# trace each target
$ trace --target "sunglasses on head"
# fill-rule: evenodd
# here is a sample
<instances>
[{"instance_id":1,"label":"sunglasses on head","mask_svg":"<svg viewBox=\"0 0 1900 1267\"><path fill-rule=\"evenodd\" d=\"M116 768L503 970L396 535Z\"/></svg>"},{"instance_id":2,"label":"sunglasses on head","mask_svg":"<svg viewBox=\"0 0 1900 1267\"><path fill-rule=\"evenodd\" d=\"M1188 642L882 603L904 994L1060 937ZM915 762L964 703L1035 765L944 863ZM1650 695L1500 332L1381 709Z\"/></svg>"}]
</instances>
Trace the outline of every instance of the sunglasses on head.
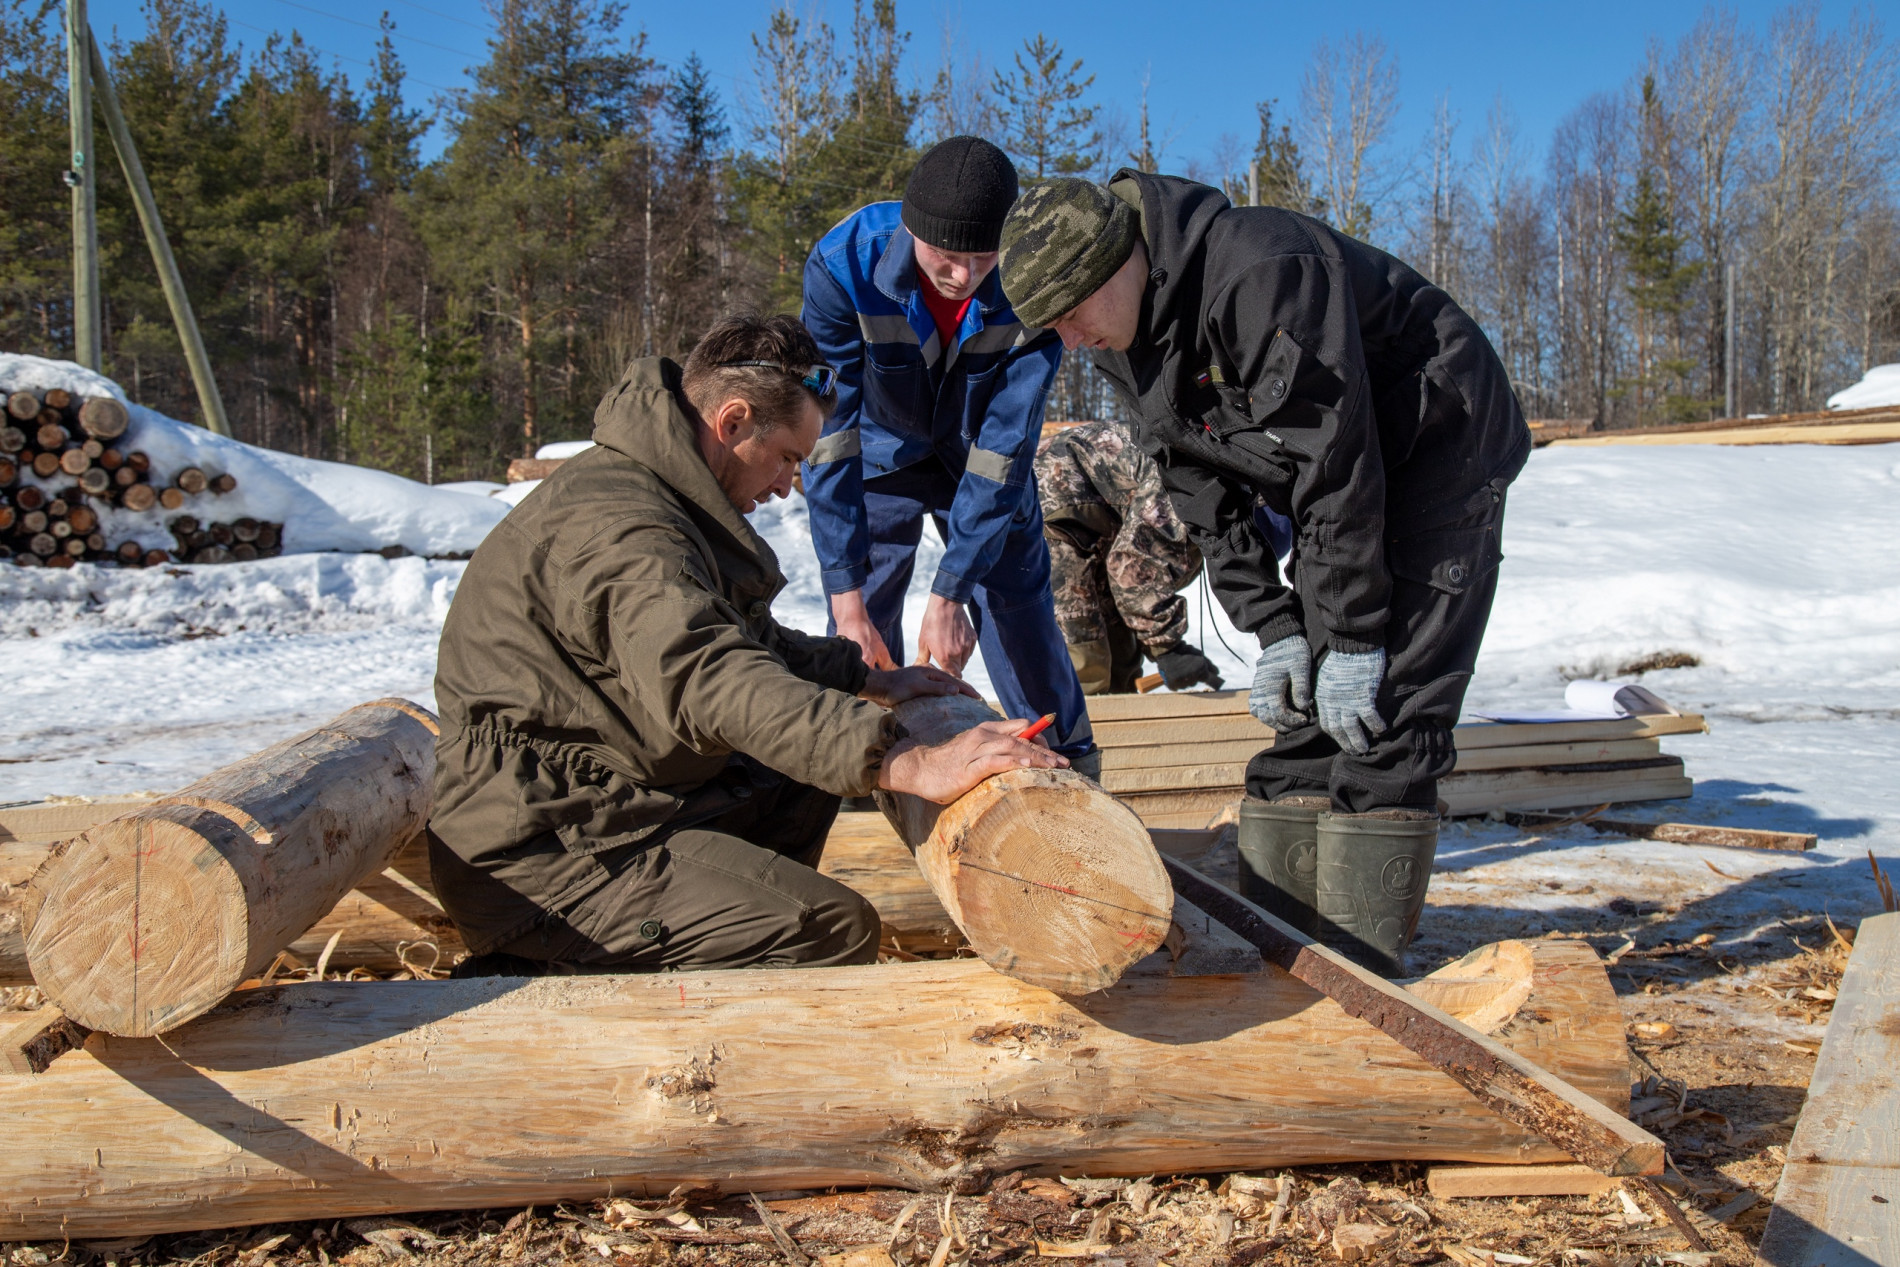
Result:
<instances>
[{"instance_id":1,"label":"sunglasses on head","mask_svg":"<svg viewBox=\"0 0 1900 1267\"><path fill-rule=\"evenodd\" d=\"M720 368L735 368L750 367L775 369L796 379L806 388L821 398L829 398L835 394L837 385L837 373L831 366L823 364L810 367L802 371L772 361L760 360L742 360L720 363Z\"/></svg>"}]
</instances>

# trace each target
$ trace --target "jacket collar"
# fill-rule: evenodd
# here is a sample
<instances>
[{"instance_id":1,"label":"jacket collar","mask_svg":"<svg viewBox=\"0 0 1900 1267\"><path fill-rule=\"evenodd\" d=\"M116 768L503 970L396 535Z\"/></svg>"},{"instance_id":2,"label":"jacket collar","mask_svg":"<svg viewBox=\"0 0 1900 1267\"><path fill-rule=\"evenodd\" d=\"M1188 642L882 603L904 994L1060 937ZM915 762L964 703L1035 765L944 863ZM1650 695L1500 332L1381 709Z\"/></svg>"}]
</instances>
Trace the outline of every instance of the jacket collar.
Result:
<instances>
[{"instance_id":1,"label":"jacket collar","mask_svg":"<svg viewBox=\"0 0 1900 1267\"><path fill-rule=\"evenodd\" d=\"M668 358L653 357L634 360L618 385L597 407L593 437L596 443L622 454L652 472L684 500L702 525L714 525L728 537L738 558L721 557L721 567L729 584L754 592L776 588L780 575L775 553L724 494L698 447L695 417L684 398L680 367ZM733 574L733 562L752 575Z\"/></svg>"},{"instance_id":2,"label":"jacket collar","mask_svg":"<svg viewBox=\"0 0 1900 1267\"><path fill-rule=\"evenodd\" d=\"M880 292L909 312L913 306L921 308L920 282L916 272L915 239L900 223L893 231L890 242L874 268L873 280Z\"/></svg>"}]
</instances>

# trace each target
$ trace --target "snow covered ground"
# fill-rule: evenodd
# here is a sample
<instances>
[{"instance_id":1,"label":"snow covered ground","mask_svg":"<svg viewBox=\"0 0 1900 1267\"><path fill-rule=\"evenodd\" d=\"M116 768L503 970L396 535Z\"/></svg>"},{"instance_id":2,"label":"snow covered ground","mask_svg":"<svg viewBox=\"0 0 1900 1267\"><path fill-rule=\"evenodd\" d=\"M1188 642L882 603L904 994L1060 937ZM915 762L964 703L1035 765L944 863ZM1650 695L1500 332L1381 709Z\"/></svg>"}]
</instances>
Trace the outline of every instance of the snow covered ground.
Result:
<instances>
[{"instance_id":1,"label":"snow covered ground","mask_svg":"<svg viewBox=\"0 0 1900 1267\"><path fill-rule=\"evenodd\" d=\"M1871 367L1859 382L1829 397L1826 403L1828 409L1835 410L1861 409L1900 404L1900 364L1887 364Z\"/></svg>"},{"instance_id":2,"label":"snow covered ground","mask_svg":"<svg viewBox=\"0 0 1900 1267\"><path fill-rule=\"evenodd\" d=\"M1583 913L1615 901L1654 901L1736 929L1824 909L1850 919L1878 907L1866 853L1900 871L1900 548L1900 447L1606 447L1539 450L1510 494L1500 595L1467 708L1558 708L1568 677L1614 675L1655 654L1686 653L1696 665L1644 673L1643 682L1680 707L1707 713L1713 733L1665 740L1698 781L1695 799L1652 807L1653 817L1819 832L1822 845L1808 856L1621 841L1576 828L1539 836L1480 821L1446 829L1433 903L1462 910L1461 928L1501 935L1589 925ZM0 659L11 683L0 750L0 801L170 788L362 700L393 693L430 703L436 637L463 564L417 558L310 553L237 565L123 571L84 565L66 572L0 567ZM778 551L791 584L775 609L785 623L822 632L825 613L801 499L764 506L753 519ZM1237 686L1250 679L1250 647L1196 588L1193 633ZM940 547L927 532L907 625L914 630ZM500 500L436 491L477 505ZM987 687L980 661L969 676Z\"/></svg>"}]
</instances>

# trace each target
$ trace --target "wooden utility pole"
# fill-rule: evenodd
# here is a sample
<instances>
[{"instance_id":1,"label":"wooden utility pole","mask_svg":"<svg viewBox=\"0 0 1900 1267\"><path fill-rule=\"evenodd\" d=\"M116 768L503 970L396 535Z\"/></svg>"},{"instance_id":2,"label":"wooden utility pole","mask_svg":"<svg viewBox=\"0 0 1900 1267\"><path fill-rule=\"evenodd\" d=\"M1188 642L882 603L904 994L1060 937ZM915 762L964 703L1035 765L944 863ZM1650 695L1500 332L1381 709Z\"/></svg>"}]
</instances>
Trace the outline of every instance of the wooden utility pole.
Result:
<instances>
[{"instance_id":1,"label":"wooden utility pole","mask_svg":"<svg viewBox=\"0 0 1900 1267\"><path fill-rule=\"evenodd\" d=\"M193 380L205 425L219 435L228 436L232 434L209 358L149 184L116 97L116 93L96 41L86 27L85 36L93 85L97 90L99 104L133 198ZM97 337L95 332L93 368L97 368ZM75 8L83 8L84 0L69 0ZM88 176L88 203L91 196Z\"/></svg>"},{"instance_id":2,"label":"wooden utility pole","mask_svg":"<svg viewBox=\"0 0 1900 1267\"><path fill-rule=\"evenodd\" d=\"M68 0L66 16L68 63L71 167L65 176L72 192L74 283L73 297L74 361L96 372L101 369L101 323L96 212L96 185L92 147L93 130L88 55L90 36L85 0Z\"/></svg>"}]
</instances>

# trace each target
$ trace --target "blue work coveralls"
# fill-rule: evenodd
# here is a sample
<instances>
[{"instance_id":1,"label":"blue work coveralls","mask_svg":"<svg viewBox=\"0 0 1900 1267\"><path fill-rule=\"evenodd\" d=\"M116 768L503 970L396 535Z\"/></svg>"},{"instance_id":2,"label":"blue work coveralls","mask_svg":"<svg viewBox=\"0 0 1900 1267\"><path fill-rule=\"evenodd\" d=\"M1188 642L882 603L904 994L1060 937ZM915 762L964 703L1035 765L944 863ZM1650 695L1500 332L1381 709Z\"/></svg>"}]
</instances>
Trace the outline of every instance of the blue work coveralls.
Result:
<instances>
[{"instance_id":1,"label":"blue work coveralls","mask_svg":"<svg viewBox=\"0 0 1900 1267\"><path fill-rule=\"evenodd\" d=\"M945 348L923 297L912 235L900 225L900 202L868 205L833 228L815 245L805 268L802 320L839 376L837 406L802 472L814 542L827 594L862 589L869 616L895 658L903 661L902 611L927 513L947 546L931 592L967 606L1000 703L1011 716L1057 715L1050 746L1067 756L1083 755L1095 747L1081 688L1053 614L1049 560L1032 469L1046 398L1063 350L1054 333L1025 327L1014 318L995 271L980 285L951 346Z\"/></svg>"}]
</instances>

